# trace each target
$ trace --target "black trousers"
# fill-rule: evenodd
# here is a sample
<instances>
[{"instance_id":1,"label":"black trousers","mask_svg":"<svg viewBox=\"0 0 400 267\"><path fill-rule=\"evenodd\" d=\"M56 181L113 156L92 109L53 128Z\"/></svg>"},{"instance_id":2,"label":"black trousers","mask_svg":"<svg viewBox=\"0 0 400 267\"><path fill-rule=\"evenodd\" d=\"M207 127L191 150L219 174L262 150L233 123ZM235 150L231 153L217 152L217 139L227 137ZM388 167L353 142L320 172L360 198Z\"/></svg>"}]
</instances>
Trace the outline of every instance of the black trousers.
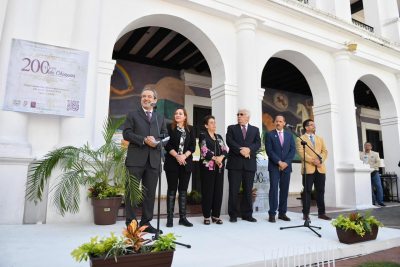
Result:
<instances>
[{"instance_id":1,"label":"black trousers","mask_svg":"<svg viewBox=\"0 0 400 267\"><path fill-rule=\"evenodd\" d=\"M200 164L201 185L202 199L202 210L204 218L209 218L210 216L217 217L220 217L223 194L224 169L219 169L217 166L215 170L210 170L202 164Z\"/></svg>"},{"instance_id":2,"label":"black trousers","mask_svg":"<svg viewBox=\"0 0 400 267\"><path fill-rule=\"evenodd\" d=\"M143 225L149 222L153 219L154 208L155 196L158 180L159 169L152 168L148 160L145 165L146 166L141 167L135 166L127 166L129 173L134 176L140 181L142 182L143 190L143 196L142 215L140 224ZM136 215L129 199L130 192L126 192L125 202L126 220L128 223L134 219L136 219Z\"/></svg>"},{"instance_id":3,"label":"black trousers","mask_svg":"<svg viewBox=\"0 0 400 267\"><path fill-rule=\"evenodd\" d=\"M186 171L185 167L183 166L179 166L177 171L165 171L167 180L168 187L168 191L187 191L189 182L190 180L191 172Z\"/></svg>"},{"instance_id":4,"label":"black trousers","mask_svg":"<svg viewBox=\"0 0 400 267\"><path fill-rule=\"evenodd\" d=\"M318 210L318 215L326 214L325 213L325 205L324 201L325 185L326 178L325 174L321 173L319 173L317 169L313 174L306 174L307 187L305 186L304 179L303 180L303 185L305 189L304 191L305 193L305 199L303 199L303 214L308 215L309 215L310 209L311 199L311 195L313 184L314 184L317 196L316 199Z\"/></svg>"},{"instance_id":5,"label":"black trousers","mask_svg":"<svg viewBox=\"0 0 400 267\"><path fill-rule=\"evenodd\" d=\"M251 217L253 212L252 201L252 191L254 180L255 172L242 170L234 170L230 169L228 172L229 187L228 208L228 212L229 216L236 219L239 215L243 218L244 217ZM240 205L240 212L238 209L238 196L240 189L241 183L243 188L243 194L242 199Z\"/></svg>"}]
</instances>

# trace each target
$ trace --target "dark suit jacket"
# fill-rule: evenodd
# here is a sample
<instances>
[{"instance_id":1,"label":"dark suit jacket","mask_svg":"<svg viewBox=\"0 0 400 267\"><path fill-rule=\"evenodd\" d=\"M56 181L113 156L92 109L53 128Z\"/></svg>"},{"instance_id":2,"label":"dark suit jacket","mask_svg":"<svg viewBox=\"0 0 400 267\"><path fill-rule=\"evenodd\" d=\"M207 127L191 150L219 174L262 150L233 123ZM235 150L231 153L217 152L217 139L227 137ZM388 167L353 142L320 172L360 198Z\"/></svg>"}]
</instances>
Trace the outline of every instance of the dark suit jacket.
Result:
<instances>
[{"instance_id":1,"label":"dark suit jacket","mask_svg":"<svg viewBox=\"0 0 400 267\"><path fill-rule=\"evenodd\" d=\"M228 126L226 137L226 141L229 148L228 160L227 165L227 169L237 170L256 171L257 169L256 158L257 152L261 145L260 133L258 128L249 124L246 134L246 139L244 139L240 125L238 124ZM250 159L243 157L240 153L240 147L249 147L251 151Z\"/></svg>"},{"instance_id":2,"label":"dark suit jacket","mask_svg":"<svg viewBox=\"0 0 400 267\"><path fill-rule=\"evenodd\" d=\"M296 149L293 137L290 132L284 131L284 141L283 148L280 142L277 130L271 130L266 136L265 146L268 157L268 171L279 171L279 167L278 162L281 161L285 162L289 165L283 172L291 172L292 168L291 164L294 157Z\"/></svg>"},{"instance_id":3,"label":"dark suit jacket","mask_svg":"<svg viewBox=\"0 0 400 267\"><path fill-rule=\"evenodd\" d=\"M165 158L164 171L177 171L180 166L176 159L168 153L172 150L178 152L180 140L182 133L176 129L172 129L171 124L167 127L170 138L168 142L165 147L167 153ZM192 126L188 125L186 130L185 128L186 136L185 141L183 149L184 154L187 150L194 154L196 143L195 134ZM192 161L192 154L186 159L186 163L185 167L186 171L191 172L193 164Z\"/></svg>"},{"instance_id":4,"label":"dark suit jacket","mask_svg":"<svg viewBox=\"0 0 400 267\"><path fill-rule=\"evenodd\" d=\"M156 140L160 140L160 133L166 136L167 132L164 116L153 110L151 121L149 122L141 105L136 111L130 112L127 116L124 126L123 134L123 138L129 142L126 161L126 166L145 166L146 161L149 160L151 167L155 168L159 168L160 162L160 145L153 149L144 143L144 138L147 136L154 136ZM157 119L158 121L159 129L157 127Z\"/></svg>"}]
</instances>

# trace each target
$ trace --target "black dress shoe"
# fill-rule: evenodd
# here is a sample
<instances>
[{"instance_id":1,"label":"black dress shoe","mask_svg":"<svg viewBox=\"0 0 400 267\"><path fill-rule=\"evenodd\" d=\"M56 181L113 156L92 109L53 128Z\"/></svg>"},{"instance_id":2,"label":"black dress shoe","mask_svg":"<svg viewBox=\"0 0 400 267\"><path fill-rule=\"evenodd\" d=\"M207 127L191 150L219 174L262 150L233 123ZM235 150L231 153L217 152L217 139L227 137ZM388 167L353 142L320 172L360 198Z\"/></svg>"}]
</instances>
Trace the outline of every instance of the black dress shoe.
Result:
<instances>
[{"instance_id":1,"label":"black dress shoe","mask_svg":"<svg viewBox=\"0 0 400 267\"><path fill-rule=\"evenodd\" d=\"M383 202L382 203L378 203L379 206L384 207L386 206Z\"/></svg>"},{"instance_id":2,"label":"black dress shoe","mask_svg":"<svg viewBox=\"0 0 400 267\"><path fill-rule=\"evenodd\" d=\"M242 217L242 221L243 220L250 222L257 222L257 221L254 217L250 216L251 217Z\"/></svg>"},{"instance_id":3,"label":"black dress shoe","mask_svg":"<svg viewBox=\"0 0 400 267\"><path fill-rule=\"evenodd\" d=\"M286 221L290 221L291 219L290 218L285 215L287 214L279 214L278 216L278 220L279 219Z\"/></svg>"},{"instance_id":4,"label":"black dress shoe","mask_svg":"<svg viewBox=\"0 0 400 267\"><path fill-rule=\"evenodd\" d=\"M237 218L233 217L230 217L229 222L235 223L236 221L237 223Z\"/></svg>"},{"instance_id":5,"label":"black dress shoe","mask_svg":"<svg viewBox=\"0 0 400 267\"><path fill-rule=\"evenodd\" d=\"M274 215L270 215L268 219L269 222L274 223L276 222L275 216Z\"/></svg>"},{"instance_id":6,"label":"black dress shoe","mask_svg":"<svg viewBox=\"0 0 400 267\"><path fill-rule=\"evenodd\" d=\"M157 233L157 229L153 227L150 223L144 224L149 227L147 227L147 228L142 231L145 232L155 234ZM159 233L159 234L163 234L163 232L160 228Z\"/></svg>"},{"instance_id":7,"label":"black dress shoe","mask_svg":"<svg viewBox=\"0 0 400 267\"><path fill-rule=\"evenodd\" d=\"M319 220L320 219L326 220L330 220L332 219L325 214L320 214L322 215L318 215Z\"/></svg>"}]
</instances>

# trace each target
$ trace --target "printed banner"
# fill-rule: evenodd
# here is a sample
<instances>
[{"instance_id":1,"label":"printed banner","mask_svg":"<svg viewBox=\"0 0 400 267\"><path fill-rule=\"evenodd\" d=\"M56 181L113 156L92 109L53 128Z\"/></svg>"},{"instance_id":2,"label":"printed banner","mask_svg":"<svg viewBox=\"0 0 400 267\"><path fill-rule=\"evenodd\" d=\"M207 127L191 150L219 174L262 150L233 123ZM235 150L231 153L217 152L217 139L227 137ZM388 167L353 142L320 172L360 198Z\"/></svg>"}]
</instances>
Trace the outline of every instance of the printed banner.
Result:
<instances>
[{"instance_id":1,"label":"printed banner","mask_svg":"<svg viewBox=\"0 0 400 267\"><path fill-rule=\"evenodd\" d=\"M253 212L259 212L264 213L268 211L269 209L269 193L270 183L268 169L268 160L267 160L259 158L257 160L257 169L254 180L253 190L256 189L256 196L255 200L253 204Z\"/></svg>"},{"instance_id":2,"label":"printed banner","mask_svg":"<svg viewBox=\"0 0 400 267\"><path fill-rule=\"evenodd\" d=\"M24 40L13 39L11 49L4 104L3 109L5 110L67 116L83 117L85 109L86 84L88 63L88 52L38 43Z\"/></svg>"}]
</instances>

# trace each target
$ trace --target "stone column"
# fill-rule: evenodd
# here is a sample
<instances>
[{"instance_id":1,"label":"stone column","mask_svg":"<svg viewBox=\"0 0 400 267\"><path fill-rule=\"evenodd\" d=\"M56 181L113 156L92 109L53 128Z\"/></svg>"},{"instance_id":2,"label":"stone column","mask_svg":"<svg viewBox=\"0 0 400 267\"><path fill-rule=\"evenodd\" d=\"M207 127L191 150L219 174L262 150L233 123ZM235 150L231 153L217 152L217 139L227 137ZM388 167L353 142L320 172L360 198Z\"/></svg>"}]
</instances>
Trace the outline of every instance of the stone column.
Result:
<instances>
[{"instance_id":1,"label":"stone column","mask_svg":"<svg viewBox=\"0 0 400 267\"><path fill-rule=\"evenodd\" d=\"M236 22L237 36L237 50L236 54L237 60L237 72L238 94L238 108L245 108L251 111L251 115L250 123L257 126L260 126L261 110L261 101L259 97L259 86L257 76L256 61L255 45L257 21L252 18L245 17L240 19Z\"/></svg>"},{"instance_id":2,"label":"stone column","mask_svg":"<svg viewBox=\"0 0 400 267\"><path fill-rule=\"evenodd\" d=\"M336 0L332 1L320 0L309 0L309 4L313 6L318 9L322 10L331 14L341 19L351 22L351 9L350 4L348 0Z\"/></svg>"},{"instance_id":3,"label":"stone column","mask_svg":"<svg viewBox=\"0 0 400 267\"><path fill-rule=\"evenodd\" d=\"M96 83L97 58L99 26L101 2L94 0L86 0L76 6L75 17L69 22L75 24L73 33L71 39L71 48L87 51L89 52L87 80L86 85L85 113L83 118L69 117L62 117L60 127L60 140L57 146L62 146L69 145L80 146L87 142L92 146L100 145L102 143L95 144L94 135L101 135L101 127L98 133L94 131L98 130L95 126L97 113L95 116L96 105L108 105L109 98L107 97L100 101L96 99L97 91L102 90L106 90L109 94L109 83L104 89L99 89ZM79 214L66 214L63 218L58 214L52 203L48 203L47 216L47 222L53 223L56 222L93 222L93 216L92 208L90 201L87 197L87 189L82 187L80 191L81 197ZM103 115L104 119L109 114L107 109ZM103 124L104 120L102 120L101 125Z\"/></svg>"},{"instance_id":4,"label":"stone column","mask_svg":"<svg viewBox=\"0 0 400 267\"><path fill-rule=\"evenodd\" d=\"M97 56L98 46L98 42L100 14L101 3L96 0L86 0L76 6L75 16L74 20L70 22L75 24L73 34L71 40L71 47L77 49L89 52L87 80L86 87L85 113L83 118L65 117L61 118L60 139L59 146L70 145L80 145L87 142L93 144L94 127L95 123L94 115L96 104L102 104L96 101L97 88L96 81ZM104 90L109 90L109 84L108 87ZM108 97L106 101L109 101Z\"/></svg>"},{"instance_id":5,"label":"stone column","mask_svg":"<svg viewBox=\"0 0 400 267\"><path fill-rule=\"evenodd\" d=\"M392 40L398 42L400 41L400 21L399 16L398 5L397 0L387 0L383 1L379 0L369 0L367 1L363 1L365 23L373 27L375 33L384 37Z\"/></svg>"},{"instance_id":6,"label":"stone column","mask_svg":"<svg viewBox=\"0 0 400 267\"><path fill-rule=\"evenodd\" d=\"M238 107L237 103L238 101L238 90L236 86L224 83L214 86L210 89L212 112L216 119L217 127L217 133L224 137L225 142L226 140L225 136L226 134L226 130L229 125L237 123L236 116L237 111ZM225 170L223 200L221 210L221 214L227 214L228 210L229 183L227 177L227 170Z\"/></svg>"},{"instance_id":7,"label":"stone column","mask_svg":"<svg viewBox=\"0 0 400 267\"><path fill-rule=\"evenodd\" d=\"M28 140L28 113L14 112L0 110L0 185L0 224L21 224L23 219L25 196L25 189L28 165L31 161L31 146ZM0 45L0 86L0 104L2 107L5 93L12 38L28 40L35 40L40 5L40 1L34 1L14 0L8 2L6 8L2 22L3 28Z\"/></svg>"},{"instance_id":8,"label":"stone column","mask_svg":"<svg viewBox=\"0 0 400 267\"><path fill-rule=\"evenodd\" d=\"M328 104L314 105L313 110L314 119L316 126L316 134L323 138L328 151L328 157L325 163L327 170L326 174L325 197L325 202L326 206L334 207L338 206L337 199L338 198L337 194L338 192L336 186L337 186L337 182L335 178L335 165L334 158L336 148L333 141L335 139L335 135L333 129L333 120L338 114L338 108L336 104L326 103Z\"/></svg>"},{"instance_id":9,"label":"stone column","mask_svg":"<svg viewBox=\"0 0 400 267\"><path fill-rule=\"evenodd\" d=\"M332 155L335 159L336 170L335 174L337 185L336 187L338 200L338 205L355 208L368 208L372 206L371 193L370 171L369 166L364 165L359 158L358 142L354 98L354 82L351 78L351 65L349 52L342 51L335 54L335 77L336 83L334 93L334 102L337 108L337 113L333 113L334 116L333 121L334 132L333 145L334 150Z\"/></svg>"}]
</instances>

